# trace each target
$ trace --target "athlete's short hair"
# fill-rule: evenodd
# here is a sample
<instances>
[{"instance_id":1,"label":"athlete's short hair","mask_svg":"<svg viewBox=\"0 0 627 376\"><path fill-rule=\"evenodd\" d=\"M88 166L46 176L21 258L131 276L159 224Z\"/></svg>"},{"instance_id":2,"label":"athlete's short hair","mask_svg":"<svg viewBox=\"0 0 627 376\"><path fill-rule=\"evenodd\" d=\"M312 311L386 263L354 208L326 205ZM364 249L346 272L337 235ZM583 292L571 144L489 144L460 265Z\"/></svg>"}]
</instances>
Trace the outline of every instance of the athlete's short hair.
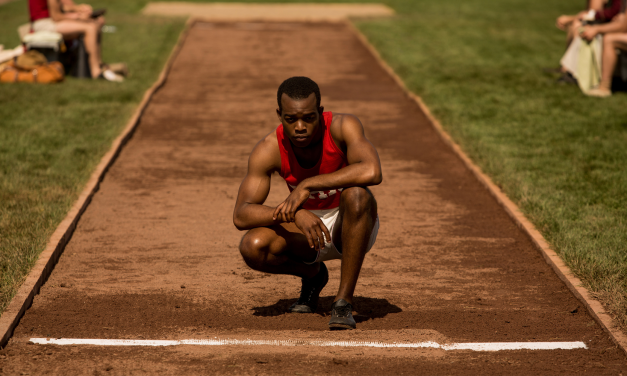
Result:
<instances>
[{"instance_id":1,"label":"athlete's short hair","mask_svg":"<svg viewBox=\"0 0 627 376\"><path fill-rule=\"evenodd\" d=\"M297 77L292 77L286 80L279 86L277 94L277 100L280 112L282 112L282 106L281 102L282 94L284 93L289 97L293 99L306 99L313 93L315 94L317 107L320 107L321 95L318 85L308 77L296 76Z\"/></svg>"}]
</instances>

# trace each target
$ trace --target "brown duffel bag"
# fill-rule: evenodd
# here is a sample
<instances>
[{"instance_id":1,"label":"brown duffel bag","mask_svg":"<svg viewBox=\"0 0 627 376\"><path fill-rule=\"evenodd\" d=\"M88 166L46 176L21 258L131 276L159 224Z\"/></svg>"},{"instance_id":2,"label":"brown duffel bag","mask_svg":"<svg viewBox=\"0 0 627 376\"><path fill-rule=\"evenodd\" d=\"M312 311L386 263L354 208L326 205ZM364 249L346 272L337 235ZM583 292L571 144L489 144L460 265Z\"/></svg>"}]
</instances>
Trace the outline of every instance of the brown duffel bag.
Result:
<instances>
[{"instance_id":1,"label":"brown duffel bag","mask_svg":"<svg viewBox=\"0 0 627 376\"><path fill-rule=\"evenodd\" d=\"M30 69L22 69L14 62L10 62L0 73L0 82L10 83L17 82L42 83L53 83L63 81L64 77L64 70L62 64L58 62L52 62L39 65Z\"/></svg>"}]
</instances>

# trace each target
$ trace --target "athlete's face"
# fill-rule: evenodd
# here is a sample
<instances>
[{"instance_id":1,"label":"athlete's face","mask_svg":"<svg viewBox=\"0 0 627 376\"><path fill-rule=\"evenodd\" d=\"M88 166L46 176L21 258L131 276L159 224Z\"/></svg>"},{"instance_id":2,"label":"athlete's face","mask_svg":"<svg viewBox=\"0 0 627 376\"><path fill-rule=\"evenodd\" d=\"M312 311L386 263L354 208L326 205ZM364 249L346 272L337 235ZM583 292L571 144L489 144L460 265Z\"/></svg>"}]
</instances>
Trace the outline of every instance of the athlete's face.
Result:
<instances>
[{"instance_id":1,"label":"athlete's face","mask_svg":"<svg viewBox=\"0 0 627 376\"><path fill-rule=\"evenodd\" d=\"M320 119L323 112L323 107L317 107L315 94L313 92L307 99L293 99L284 93L281 98L282 110L277 109L277 113L284 128L284 132L295 146L300 147L306 147L312 143L312 141L319 139Z\"/></svg>"}]
</instances>

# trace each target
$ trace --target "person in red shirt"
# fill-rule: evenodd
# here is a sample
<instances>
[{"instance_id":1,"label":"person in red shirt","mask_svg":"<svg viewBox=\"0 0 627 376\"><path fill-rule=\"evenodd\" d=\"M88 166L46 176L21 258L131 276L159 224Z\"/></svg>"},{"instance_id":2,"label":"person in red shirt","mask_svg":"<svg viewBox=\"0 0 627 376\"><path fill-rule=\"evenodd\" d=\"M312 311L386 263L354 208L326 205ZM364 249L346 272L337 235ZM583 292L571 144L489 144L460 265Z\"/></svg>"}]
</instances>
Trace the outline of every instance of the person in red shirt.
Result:
<instances>
[{"instance_id":1,"label":"person in red shirt","mask_svg":"<svg viewBox=\"0 0 627 376\"><path fill-rule=\"evenodd\" d=\"M556 22L556 26L561 29L567 31L567 50L573 47L572 43L575 37L579 36L590 41L597 34L604 34L613 30L617 18L620 18L626 0L588 0L588 10L580 12L576 15L563 15L559 17ZM577 83L573 69L573 64L566 64L562 59L562 64L557 71L563 73L558 82L575 84ZM591 34L594 30L595 34L590 38L586 38L585 35ZM572 53L578 57L578 48ZM565 56L574 56L567 51ZM547 69L547 71L553 72L555 69Z\"/></svg>"},{"instance_id":2,"label":"person in red shirt","mask_svg":"<svg viewBox=\"0 0 627 376\"><path fill-rule=\"evenodd\" d=\"M103 78L112 81L124 81L122 77L107 69L102 62L101 56L100 33L105 21L103 16L92 17L93 11L92 6L85 4L76 4L71 0L29 0L30 19L33 31L51 31L61 33L65 39L72 39L80 36L84 36L85 47L89 55L89 61L90 71L93 78Z\"/></svg>"},{"instance_id":3,"label":"person in red shirt","mask_svg":"<svg viewBox=\"0 0 627 376\"><path fill-rule=\"evenodd\" d=\"M382 180L381 164L376 149L365 137L363 126L357 117L347 114L324 112L320 104L320 93L317 83L306 77L293 77L281 83L277 94L279 127L259 141L250 155L247 173L240 186L233 216L234 225L240 230L249 230L243 237L239 248L245 262L252 269L274 274L286 274L301 277L301 296L288 310L298 313L312 313L316 311L319 295L329 279L324 260L341 259L340 285L332 306L329 328L354 329L356 324L352 314L353 295L364 258L375 242L379 226L376 201L368 186L380 184ZM271 176L276 171L287 183L291 194L276 207L263 205L269 193Z\"/></svg>"},{"instance_id":4,"label":"person in red shirt","mask_svg":"<svg viewBox=\"0 0 627 376\"><path fill-rule=\"evenodd\" d=\"M577 15L562 15L557 18L556 25L558 28L567 32L567 41L566 45L569 46L573 39L578 33L579 28L581 27L584 20L598 22L606 22L619 12L620 6L620 0L612 0L612 6L608 9L604 9L604 5L607 0L589 0L587 10L579 12ZM614 10L618 5L618 9ZM614 12L613 15L610 13Z\"/></svg>"}]
</instances>

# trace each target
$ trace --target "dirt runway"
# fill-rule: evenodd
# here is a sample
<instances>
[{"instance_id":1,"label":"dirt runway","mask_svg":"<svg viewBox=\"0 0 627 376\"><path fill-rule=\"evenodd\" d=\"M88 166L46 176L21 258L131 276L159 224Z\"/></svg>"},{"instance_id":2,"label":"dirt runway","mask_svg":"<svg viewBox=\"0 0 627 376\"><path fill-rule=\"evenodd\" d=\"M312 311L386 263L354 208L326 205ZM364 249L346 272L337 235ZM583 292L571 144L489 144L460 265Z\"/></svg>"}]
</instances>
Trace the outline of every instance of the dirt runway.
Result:
<instances>
[{"instance_id":1,"label":"dirt runway","mask_svg":"<svg viewBox=\"0 0 627 376\"><path fill-rule=\"evenodd\" d=\"M553 272L527 238L440 139L416 104L394 83L345 24L197 23L190 31L165 84L153 97L135 134L105 178L48 282L21 322L7 348L0 352L0 374L326 374L590 374L627 375L627 360ZM238 186L245 173L247 157L256 142L279 125L275 114L277 86L287 77L306 74L320 84L324 110L357 114L380 154L385 182L373 189L379 205L381 226L376 244L367 257L356 292L356 332L328 332L328 311L339 282L339 261L328 262L331 276L316 314L302 315L284 313L299 292L300 284L295 277L271 275L248 270L236 249L242 234L232 226L232 211ZM31 337L105 339L200 339L227 338L360 340L398 342L434 341L439 343L492 342L584 341L589 349L565 350L477 352L434 349L403 349L246 346L111 347L34 345L27 342ZM276 175L268 203L277 204L288 193L283 181Z\"/></svg>"}]
</instances>

